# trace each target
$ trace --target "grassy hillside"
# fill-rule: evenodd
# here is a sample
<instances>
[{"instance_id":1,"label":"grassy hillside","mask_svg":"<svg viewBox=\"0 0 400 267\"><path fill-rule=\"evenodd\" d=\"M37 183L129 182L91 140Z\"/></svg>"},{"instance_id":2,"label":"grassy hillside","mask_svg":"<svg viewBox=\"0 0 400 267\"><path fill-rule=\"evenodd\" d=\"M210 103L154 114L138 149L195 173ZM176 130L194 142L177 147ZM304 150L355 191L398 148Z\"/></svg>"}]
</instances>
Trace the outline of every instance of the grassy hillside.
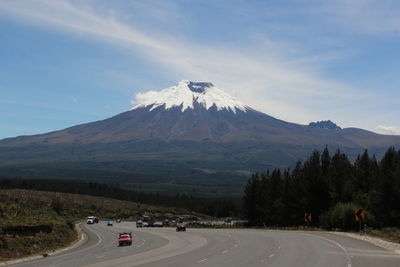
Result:
<instances>
[{"instance_id":1,"label":"grassy hillside","mask_svg":"<svg viewBox=\"0 0 400 267\"><path fill-rule=\"evenodd\" d=\"M68 245L76 239L77 235L74 229L74 221L84 219L90 215L96 215L102 218L111 218L134 219L145 213L158 217L165 216L190 216L199 214L189 214L183 210L178 210L174 208L158 207L126 201L116 200L108 198L73 194L16 189L6 190L2 189L0 192L0 261L44 252Z\"/></svg>"}]
</instances>

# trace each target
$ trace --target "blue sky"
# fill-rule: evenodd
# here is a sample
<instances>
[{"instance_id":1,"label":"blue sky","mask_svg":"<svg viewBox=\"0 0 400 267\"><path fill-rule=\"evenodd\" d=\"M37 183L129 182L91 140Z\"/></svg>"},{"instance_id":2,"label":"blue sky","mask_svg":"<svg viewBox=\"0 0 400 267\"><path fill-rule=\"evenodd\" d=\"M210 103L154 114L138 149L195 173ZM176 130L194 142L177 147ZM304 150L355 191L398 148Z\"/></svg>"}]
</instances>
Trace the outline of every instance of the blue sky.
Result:
<instances>
[{"instance_id":1,"label":"blue sky","mask_svg":"<svg viewBox=\"0 0 400 267\"><path fill-rule=\"evenodd\" d=\"M100 0L0 0L0 138L43 133L91 121L100 120L130 109L136 93L166 88L183 79L212 82L251 107L286 121L307 124L312 121L330 119L343 127L357 127L388 134L400 134L400 15L400 2L396 0L265 1L257 0L118 0L111 1Z\"/></svg>"}]
</instances>

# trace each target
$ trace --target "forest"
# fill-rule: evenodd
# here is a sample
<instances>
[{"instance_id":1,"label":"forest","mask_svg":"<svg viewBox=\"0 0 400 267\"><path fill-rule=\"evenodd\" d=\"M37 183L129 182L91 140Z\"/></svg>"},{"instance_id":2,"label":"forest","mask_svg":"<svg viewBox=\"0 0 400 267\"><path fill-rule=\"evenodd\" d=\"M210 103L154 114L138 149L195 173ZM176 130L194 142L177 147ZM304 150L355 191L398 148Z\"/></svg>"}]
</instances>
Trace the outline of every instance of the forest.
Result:
<instances>
[{"instance_id":1,"label":"forest","mask_svg":"<svg viewBox=\"0 0 400 267\"><path fill-rule=\"evenodd\" d=\"M183 193L177 193L173 195L168 195L157 192L144 192L136 190L122 188L121 186L110 184L72 180L48 179L24 179L17 177L0 177L0 189L23 189L43 191L86 195L106 197L114 199L123 200L163 207L172 207L209 215L215 217L239 217L241 213L241 198L237 197L197 197Z\"/></svg>"},{"instance_id":2,"label":"forest","mask_svg":"<svg viewBox=\"0 0 400 267\"><path fill-rule=\"evenodd\" d=\"M0 188L5 189L19 188L43 191L63 192L106 197L159 206L174 207L205 214L216 217L234 217L247 219L249 226L276 227L309 226L327 229L354 230L358 229L360 222L355 220L355 212L357 208L365 211L365 219L362 223L374 228L380 228L396 226L400 226L400 152L391 146L379 161L366 150L353 162L343 153L339 149L332 156L327 148L322 152L318 151L312 152L309 158L303 162L298 161L293 169L276 169L262 173L254 173L248 181L242 197L199 197L188 194L178 193L171 195L155 192L143 192L139 190L125 189L116 184L112 185L103 183L73 180L35 179L23 179L16 177L0 177ZM305 213L311 214L309 222L305 222Z\"/></svg>"},{"instance_id":3,"label":"forest","mask_svg":"<svg viewBox=\"0 0 400 267\"><path fill-rule=\"evenodd\" d=\"M379 162L365 150L353 163L339 149L332 157L327 147L323 152L317 151L312 152L311 156L304 162L298 162L293 169L275 169L271 172L261 173L254 173L247 183L243 196L244 214L251 226L274 226L281 227L306 225L328 229L357 230L360 224L376 228L400 226L400 153L394 147L390 147ZM356 209L363 209L366 216L357 221L355 214ZM305 213L311 214L309 223L305 219Z\"/></svg>"}]
</instances>

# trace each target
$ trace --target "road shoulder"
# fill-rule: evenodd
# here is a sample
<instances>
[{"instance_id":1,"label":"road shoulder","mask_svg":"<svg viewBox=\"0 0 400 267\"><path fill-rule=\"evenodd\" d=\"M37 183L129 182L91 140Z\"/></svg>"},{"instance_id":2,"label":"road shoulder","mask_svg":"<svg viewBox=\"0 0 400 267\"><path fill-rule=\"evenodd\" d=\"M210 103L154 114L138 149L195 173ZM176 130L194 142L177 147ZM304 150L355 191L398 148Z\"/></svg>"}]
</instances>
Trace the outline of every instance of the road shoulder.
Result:
<instances>
[{"instance_id":1,"label":"road shoulder","mask_svg":"<svg viewBox=\"0 0 400 267\"><path fill-rule=\"evenodd\" d=\"M25 262L43 258L46 257L55 255L74 249L81 246L85 244L88 240L87 234L82 231L81 225L84 223L79 223L75 225L75 230L78 234L78 239L73 242L67 246L65 247L54 250L44 252L40 254L21 258L7 261L0 262L0 266L7 266L11 265Z\"/></svg>"},{"instance_id":2,"label":"road shoulder","mask_svg":"<svg viewBox=\"0 0 400 267\"><path fill-rule=\"evenodd\" d=\"M400 254L400 244L392 242L386 241L382 239L376 237L372 237L367 235L362 235L354 233L340 232L328 232L338 235L349 237L356 239L365 241L377 246L396 253Z\"/></svg>"}]
</instances>

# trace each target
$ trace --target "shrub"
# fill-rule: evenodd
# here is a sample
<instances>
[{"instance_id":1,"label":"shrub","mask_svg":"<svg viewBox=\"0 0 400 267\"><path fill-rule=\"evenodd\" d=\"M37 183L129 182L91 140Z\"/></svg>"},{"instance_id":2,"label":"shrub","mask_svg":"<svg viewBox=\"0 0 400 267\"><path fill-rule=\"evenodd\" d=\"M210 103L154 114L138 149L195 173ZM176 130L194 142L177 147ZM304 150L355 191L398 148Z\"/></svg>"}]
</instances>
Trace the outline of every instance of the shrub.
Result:
<instances>
[{"instance_id":1,"label":"shrub","mask_svg":"<svg viewBox=\"0 0 400 267\"><path fill-rule=\"evenodd\" d=\"M338 229L343 231L356 230L358 229L358 225L355 219L355 212L356 204L349 202L351 203L339 203L322 215L320 220L323 228L330 229Z\"/></svg>"},{"instance_id":2,"label":"shrub","mask_svg":"<svg viewBox=\"0 0 400 267\"><path fill-rule=\"evenodd\" d=\"M51 203L51 207L57 214L62 215L63 209L64 211L63 204L59 199L53 199Z\"/></svg>"}]
</instances>

